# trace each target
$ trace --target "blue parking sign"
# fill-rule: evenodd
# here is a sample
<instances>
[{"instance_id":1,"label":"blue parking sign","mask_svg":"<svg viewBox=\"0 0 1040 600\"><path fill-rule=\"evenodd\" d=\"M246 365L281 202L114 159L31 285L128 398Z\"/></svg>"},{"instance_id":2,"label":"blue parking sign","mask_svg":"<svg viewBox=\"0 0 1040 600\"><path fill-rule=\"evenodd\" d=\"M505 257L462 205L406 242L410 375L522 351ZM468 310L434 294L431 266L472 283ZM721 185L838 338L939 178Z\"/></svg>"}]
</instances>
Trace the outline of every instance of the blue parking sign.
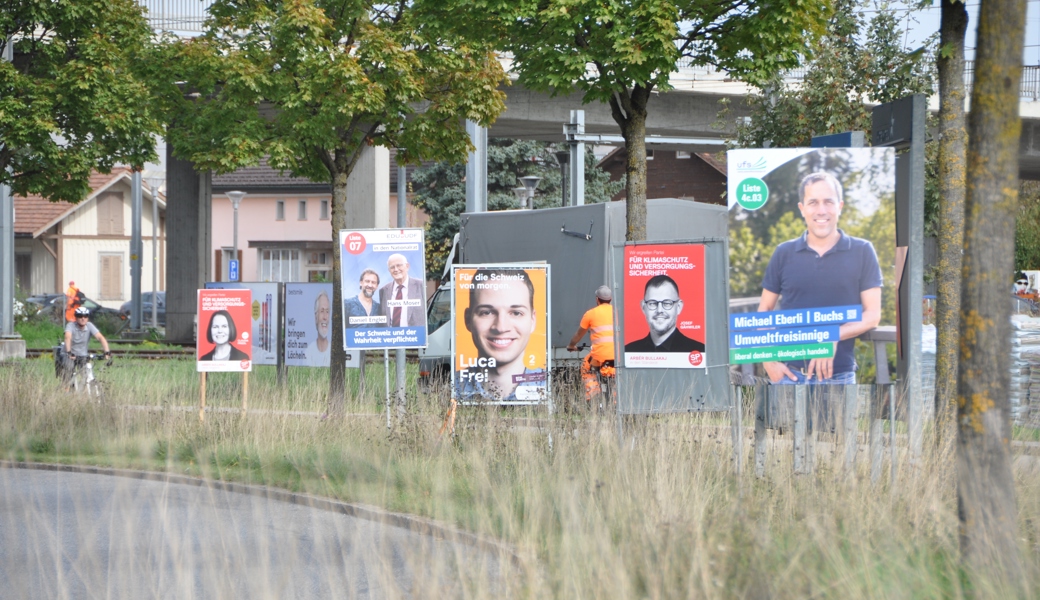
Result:
<instances>
[{"instance_id":1,"label":"blue parking sign","mask_svg":"<svg viewBox=\"0 0 1040 600\"><path fill-rule=\"evenodd\" d=\"M239 261L234 259L230 259L228 266L228 277L229 281L239 281Z\"/></svg>"}]
</instances>

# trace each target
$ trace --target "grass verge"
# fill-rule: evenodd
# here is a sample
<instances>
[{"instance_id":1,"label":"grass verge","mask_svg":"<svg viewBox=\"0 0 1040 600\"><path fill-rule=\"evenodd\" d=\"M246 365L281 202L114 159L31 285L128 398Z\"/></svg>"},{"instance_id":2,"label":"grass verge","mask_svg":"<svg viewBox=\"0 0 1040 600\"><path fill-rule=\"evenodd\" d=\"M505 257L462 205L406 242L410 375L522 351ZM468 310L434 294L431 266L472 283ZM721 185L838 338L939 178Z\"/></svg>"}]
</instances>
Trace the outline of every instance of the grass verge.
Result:
<instances>
[{"instance_id":1,"label":"grass verge","mask_svg":"<svg viewBox=\"0 0 1040 600\"><path fill-rule=\"evenodd\" d=\"M344 418L318 421L327 380L318 370L295 372L279 387L271 369L259 370L251 382L250 414L212 412L201 425L194 412L198 378L191 361L127 362L108 373L109 392L106 404L89 404L60 392L45 360L0 364L0 451L5 459L73 463L165 471L280 487L437 519L512 544L525 567L506 583L506 596L586 598L809 598L957 598L967 595L958 561L957 520L952 448L932 449L914 469L904 465L895 486L870 484L864 459L853 474L841 471L842 452L821 442L815 476L792 476L789 437L773 437L766 478L733 474L730 432L718 415L625 419L621 439L614 419L569 415L547 420L544 413L521 410L467 410L460 413L454 438L437 434L443 413L443 394L410 397L408 416L389 433L381 412L383 371L369 367L366 394L354 395ZM1034 458L1019 456L1016 462L1020 533L1031 581L1040 583L1040 475ZM235 377L211 377L210 406L237 408ZM974 594L1008 597L981 578ZM747 431L744 464L750 464L751 431Z\"/></svg>"}]
</instances>

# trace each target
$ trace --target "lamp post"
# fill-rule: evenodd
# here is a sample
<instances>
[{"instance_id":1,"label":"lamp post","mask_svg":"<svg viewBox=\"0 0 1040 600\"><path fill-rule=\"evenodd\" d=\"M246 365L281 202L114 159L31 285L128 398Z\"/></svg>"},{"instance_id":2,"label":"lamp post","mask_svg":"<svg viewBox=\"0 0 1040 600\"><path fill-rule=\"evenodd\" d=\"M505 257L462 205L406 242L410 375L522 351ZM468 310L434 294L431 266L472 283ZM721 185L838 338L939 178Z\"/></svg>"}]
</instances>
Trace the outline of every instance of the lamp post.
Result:
<instances>
[{"instance_id":1,"label":"lamp post","mask_svg":"<svg viewBox=\"0 0 1040 600\"><path fill-rule=\"evenodd\" d=\"M152 327L158 327L157 318L158 290L158 280L157 275L159 266L158 259L157 242L158 220L158 192L164 180L162 177L154 176L150 176L146 179L149 185L152 198L152 255L153 259L152 264L152 310L151 321Z\"/></svg>"},{"instance_id":2,"label":"lamp post","mask_svg":"<svg viewBox=\"0 0 1040 600\"><path fill-rule=\"evenodd\" d=\"M246 193L241 191L230 191L225 193L231 201L234 209L233 228L233 237L232 260L238 260L238 212L239 206ZM240 280L240 273L241 265L239 265L239 271L236 275L235 281Z\"/></svg>"},{"instance_id":3,"label":"lamp post","mask_svg":"<svg viewBox=\"0 0 1040 600\"><path fill-rule=\"evenodd\" d=\"M561 206L566 208L567 204L568 187L567 176L568 166L570 155L569 149L564 151L557 151L555 154L561 169Z\"/></svg>"},{"instance_id":4,"label":"lamp post","mask_svg":"<svg viewBox=\"0 0 1040 600\"><path fill-rule=\"evenodd\" d=\"M525 209L527 194L526 188L522 187L511 188L518 201L519 209Z\"/></svg>"},{"instance_id":5,"label":"lamp post","mask_svg":"<svg viewBox=\"0 0 1040 600\"><path fill-rule=\"evenodd\" d=\"M533 202L536 188L541 178L536 176L527 176L519 178L524 187L526 192L527 204L527 208L534 209Z\"/></svg>"}]
</instances>

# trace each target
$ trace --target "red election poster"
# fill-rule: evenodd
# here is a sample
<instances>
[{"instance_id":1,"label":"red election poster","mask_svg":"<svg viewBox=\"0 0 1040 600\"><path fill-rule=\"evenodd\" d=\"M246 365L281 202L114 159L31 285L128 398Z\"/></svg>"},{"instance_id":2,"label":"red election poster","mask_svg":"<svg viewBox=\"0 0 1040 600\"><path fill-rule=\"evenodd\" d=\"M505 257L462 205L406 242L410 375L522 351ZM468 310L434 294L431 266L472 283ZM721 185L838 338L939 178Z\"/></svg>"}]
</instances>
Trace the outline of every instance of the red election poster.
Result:
<instances>
[{"instance_id":1,"label":"red election poster","mask_svg":"<svg viewBox=\"0 0 1040 600\"><path fill-rule=\"evenodd\" d=\"M652 244L625 247L624 258L624 368L705 368L705 280L704 265L705 247L701 244Z\"/></svg>"},{"instance_id":2,"label":"red election poster","mask_svg":"<svg viewBox=\"0 0 1040 600\"><path fill-rule=\"evenodd\" d=\"M252 332L251 291L247 289L203 289L198 291L197 372L244 372L251 371Z\"/></svg>"}]
</instances>

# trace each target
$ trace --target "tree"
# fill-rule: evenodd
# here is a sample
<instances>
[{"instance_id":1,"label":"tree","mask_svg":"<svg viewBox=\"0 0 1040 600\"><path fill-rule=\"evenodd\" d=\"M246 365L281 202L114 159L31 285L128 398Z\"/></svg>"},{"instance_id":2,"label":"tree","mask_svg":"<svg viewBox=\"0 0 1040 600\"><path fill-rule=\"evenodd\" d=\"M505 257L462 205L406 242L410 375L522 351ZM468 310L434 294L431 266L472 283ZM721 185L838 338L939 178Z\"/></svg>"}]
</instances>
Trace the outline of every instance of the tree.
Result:
<instances>
[{"instance_id":1,"label":"tree","mask_svg":"<svg viewBox=\"0 0 1040 600\"><path fill-rule=\"evenodd\" d=\"M937 59L940 105L939 115L938 180L939 213L938 218L938 262L936 272L937 293L936 322L937 331L935 393L935 413L938 423L948 414L956 396L956 376L958 368L958 343L962 254L964 233L965 157L967 138L964 104L964 51L968 17L964 0L941 0L940 46Z\"/></svg>"},{"instance_id":2,"label":"tree","mask_svg":"<svg viewBox=\"0 0 1040 600\"><path fill-rule=\"evenodd\" d=\"M1033 181L1023 181L1021 186L1020 193L1019 211L1016 219L1015 238L1015 271L1040 269L1040 183Z\"/></svg>"},{"instance_id":3,"label":"tree","mask_svg":"<svg viewBox=\"0 0 1040 600\"><path fill-rule=\"evenodd\" d=\"M506 28L505 47L512 53L519 82L532 89L564 94L575 87L582 92L584 102L607 102L625 140L626 155L627 240L644 240L646 236L646 157L645 140L648 103L654 92L670 89L669 77L682 59L696 66L712 66L756 84L766 81L769 74L798 65L808 40L820 32L830 5L826 2L733 0L621 0L610 3L599 0L501 0L490 3Z\"/></svg>"},{"instance_id":4,"label":"tree","mask_svg":"<svg viewBox=\"0 0 1040 600\"><path fill-rule=\"evenodd\" d=\"M519 178L530 175L541 177L535 197L535 209L562 205L561 171L552 146L544 142L491 139L488 145L488 210L516 209L520 207L512 190L521 185ZM454 235L460 231L460 215L465 211L465 166L457 163L438 162L421 168L414 173L412 182L415 192L414 203L430 216L426 234L426 255L427 277L434 280L441 277ZM610 174L596 167L596 157L591 148L587 148L585 156L585 203L607 202L623 187L623 182L609 182Z\"/></svg>"},{"instance_id":5,"label":"tree","mask_svg":"<svg viewBox=\"0 0 1040 600\"><path fill-rule=\"evenodd\" d=\"M16 0L6 3L0 14L0 53L14 45L13 62L0 61L0 182L10 185L15 195L39 194L55 201L80 202L89 192L89 178L92 171L108 172L118 163L139 166L155 158L153 136L162 129L150 106L150 89L138 68L138 57L147 51L152 36L139 5L131 0L80 0L76 2L40 2L36 0Z\"/></svg>"},{"instance_id":6,"label":"tree","mask_svg":"<svg viewBox=\"0 0 1040 600\"><path fill-rule=\"evenodd\" d=\"M1018 151L1021 128L1018 110L1021 79L1025 8L1025 0L985 0L980 4L976 51L976 66L968 130L966 216L960 322L960 359L957 390L957 486L962 560L970 577L1008 583L1022 593L1023 570L1017 539L1017 515L1010 455L1011 426L1009 401L1011 340L1007 279L1013 265L1014 247L1008 232L1014 229L1018 198Z\"/></svg>"},{"instance_id":7,"label":"tree","mask_svg":"<svg viewBox=\"0 0 1040 600\"><path fill-rule=\"evenodd\" d=\"M775 73L763 88L763 93L749 96L747 101L751 111L751 120L737 128L736 144L740 147L808 147L815 136L858 130L870 132L872 104L886 103L915 93L931 93L933 81L927 46L909 51L902 50L904 32L893 12L883 3L879 11L867 22L862 15L864 0L836 0L835 9L827 24L826 32L812 49L813 59L797 86L784 81L784 73Z\"/></svg>"},{"instance_id":8,"label":"tree","mask_svg":"<svg viewBox=\"0 0 1040 600\"><path fill-rule=\"evenodd\" d=\"M293 2L218 0L211 6L205 36L169 46L169 60L188 89L169 89L166 98L175 120L168 137L178 155L202 168L224 173L257 162L266 154L271 165L299 176L331 182L333 244L354 208L346 182L366 145L397 146L399 162L434 158L461 162L470 147L463 123L466 118L487 126L504 108L504 94L497 89L505 75L487 43L465 39L451 28L452 22L439 17L437 2L383 3L368 1L297 0ZM345 393L342 313L334 310L331 363L330 392L330 411L340 411ZM342 306L339 252L333 252L333 304ZM475 16L457 13L453 19L471 23Z\"/></svg>"}]
</instances>

